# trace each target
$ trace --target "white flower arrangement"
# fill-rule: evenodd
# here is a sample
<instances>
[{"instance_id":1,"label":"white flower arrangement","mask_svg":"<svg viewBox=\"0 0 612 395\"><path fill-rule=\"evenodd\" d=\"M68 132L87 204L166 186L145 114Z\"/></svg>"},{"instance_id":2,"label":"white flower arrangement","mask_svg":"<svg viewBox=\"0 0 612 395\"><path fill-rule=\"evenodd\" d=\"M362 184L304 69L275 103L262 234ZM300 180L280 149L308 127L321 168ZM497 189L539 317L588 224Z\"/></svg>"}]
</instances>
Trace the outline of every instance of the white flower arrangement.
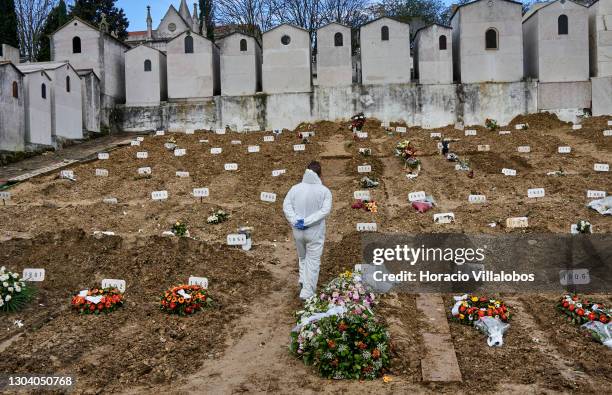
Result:
<instances>
[{"instance_id":1,"label":"white flower arrangement","mask_svg":"<svg viewBox=\"0 0 612 395\"><path fill-rule=\"evenodd\" d=\"M3 265L0 269L0 281L2 281L0 288L0 311L8 311L12 312L21 309L31 298L33 294L32 288L28 286L24 280L20 278L19 274L8 271Z\"/></svg>"},{"instance_id":2,"label":"white flower arrangement","mask_svg":"<svg viewBox=\"0 0 612 395\"><path fill-rule=\"evenodd\" d=\"M228 219L230 215L223 210L219 209L219 210L213 212L213 214L207 218L207 223L212 224L218 224L224 222Z\"/></svg>"}]
</instances>

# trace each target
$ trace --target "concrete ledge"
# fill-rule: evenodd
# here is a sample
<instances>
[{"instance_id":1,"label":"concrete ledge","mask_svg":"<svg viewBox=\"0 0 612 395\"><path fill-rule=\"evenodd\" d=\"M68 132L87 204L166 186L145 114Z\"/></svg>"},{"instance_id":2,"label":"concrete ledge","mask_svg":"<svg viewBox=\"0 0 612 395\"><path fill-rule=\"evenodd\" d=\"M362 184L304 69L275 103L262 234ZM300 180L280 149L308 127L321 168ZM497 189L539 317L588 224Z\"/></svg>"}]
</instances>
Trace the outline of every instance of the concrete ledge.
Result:
<instances>
[{"instance_id":1,"label":"concrete ledge","mask_svg":"<svg viewBox=\"0 0 612 395\"><path fill-rule=\"evenodd\" d=\"M612 76L610 77L595 77L591 79L592 85L592 116L612 115Z\"/></svg>"}]
</instances>

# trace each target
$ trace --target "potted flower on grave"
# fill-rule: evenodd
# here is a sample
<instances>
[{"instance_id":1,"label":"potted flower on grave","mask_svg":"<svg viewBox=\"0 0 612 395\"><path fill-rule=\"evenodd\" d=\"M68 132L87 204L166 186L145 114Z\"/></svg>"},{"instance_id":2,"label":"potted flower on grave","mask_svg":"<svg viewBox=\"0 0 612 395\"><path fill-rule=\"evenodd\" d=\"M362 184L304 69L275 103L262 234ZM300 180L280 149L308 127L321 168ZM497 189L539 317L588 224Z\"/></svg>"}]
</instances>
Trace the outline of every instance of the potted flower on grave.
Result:
<instances>
[{"instance_id":1,"label":"potted flower on grave","mask_svg":"<svg viewBox=\"0 0 612 395\"><path fill-rule=\"evenodd\" d=\"M496 131L499 127L499 126L496 120L487 118L485 121L485 126L491 131Z\"/></svg>"},{"instance_id":2,"label":"potted flower on grave","mask_svg":"<svg viewBox=\"0 0 612 395\"><path fill-rule=\"evenodd\" d=\"M351 118L351 130L353 131L362 132L363 126L365 125L366 119L365 115L362 112L355 115Z\"/></svg>"},{"instance_id":3,"label":"potted flower on grave","mask_svg":"<svg viewBox=\"0 0 612 395\"><path fill-rule=\"evenodd\" d=\"M185 223L180 221L177 221L173 226L171 230L171 231L175 236L180 237L189 237L189 232Z\"/></svg>"},{"instance_id":4,"label":"potted flower on grave","mask_svg":"<svg viewBox=\"0 0 612 395\"><path fill-rule=\"evenodd\" d=\"M219 209L220 210L213 211L211 215L207 218L207 223L212 224L218 224L224 222L228 220L230 216L228 213L223 210Z\"/></svg>"},{"instance_id":5,"label":"potted flower on grave","mask_svg":"<svg viewBox=\"0 0 612 395\"><path fill-rule=\"evenodd\" d=\"M160 301L160 307L161 311L171 314L186 316L194 314L199 311L202 311L212 305L212 301L208 294L208 290L199 285L184 285L178 285L166 290Z\"/></svg>"},{"instance_id":6,"label":"potted flower on grave","mask_svg":"<svg viewBox=\"0 0 612 395\"><path fill-rule=\"evenodd\" d=\"M93 288L83 290L77 293L72 297L71 304L72 309L82 314L94 314L109 313L124 305L124 295L116 288Z\"/></svg>"},{"instance_id":7,"label":"potted flower on grave","mask_svg":"<svg viewBox=\"0 0 612 395\"><path fill-rule=\"evenodd\" d=\"M9 312L15 312L23 309L28 302L34 297L35 289L29 285L21 278L19 274L9 271L3 266L0 269L0 311Z\"/></svg>"}]
</instances>

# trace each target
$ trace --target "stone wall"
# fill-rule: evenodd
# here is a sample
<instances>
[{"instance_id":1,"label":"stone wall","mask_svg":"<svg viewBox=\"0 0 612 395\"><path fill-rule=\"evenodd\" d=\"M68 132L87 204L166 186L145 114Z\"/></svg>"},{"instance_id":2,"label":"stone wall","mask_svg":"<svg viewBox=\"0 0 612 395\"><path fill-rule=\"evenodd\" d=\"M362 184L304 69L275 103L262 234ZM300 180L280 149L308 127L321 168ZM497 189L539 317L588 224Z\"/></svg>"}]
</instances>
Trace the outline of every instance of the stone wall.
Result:
<instances>
[{"instance_id":1,"label":"stone wall","mask_svg":"<svg viewBox=\"0 0 612 395\"><path fill-rule=\"evenodd\" d=\"M197 129L214 129L228 126L234 130L242 130L246 127L270 130L278 128L292 129L303 122L347 120L354 114L362 111L369 117L374 117L384 121L399 121L411 126L421 126L427 128L436 128L459 122L466 125L483 124L486 118L496 119L501 125L508 123L515 115L537 112L538 88L535 82L518 82L514 83L445 85L393 84L385 85L355 85L344 87L315 87L313 92L276 94L258 94L250 96L219 96L195 102L170 103L149 107L118 107L124 131L143 131L161 129L180 131L186 128Z\"/></svg>"}]
</instances>

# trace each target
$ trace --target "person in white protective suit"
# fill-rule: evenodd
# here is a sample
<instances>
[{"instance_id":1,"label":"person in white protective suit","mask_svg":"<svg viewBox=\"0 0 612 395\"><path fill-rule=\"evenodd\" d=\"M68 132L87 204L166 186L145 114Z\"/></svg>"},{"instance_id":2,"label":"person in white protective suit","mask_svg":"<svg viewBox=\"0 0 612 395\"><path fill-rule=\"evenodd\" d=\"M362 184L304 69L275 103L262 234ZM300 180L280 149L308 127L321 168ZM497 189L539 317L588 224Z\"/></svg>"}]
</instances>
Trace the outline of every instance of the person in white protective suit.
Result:
<instances>
[{"instance_id":1,"label":"person in white protective suit","mask_svg":"<svg viewBox=\"0 0 612 395\"><path fill-rule=\"evenodd\" d=\"M283 208L285 216L292 227L299 261L299 281L301 288L299 298L305 300L315 294L319 275L320 263L324 245L326 225L325 220L332 208L332 195L329 189L322 184L321 177L321 167L319 162L313 161L308 166L303 176L302 182L292 187L284 199Z\"/></svg>"}]
</instances>

